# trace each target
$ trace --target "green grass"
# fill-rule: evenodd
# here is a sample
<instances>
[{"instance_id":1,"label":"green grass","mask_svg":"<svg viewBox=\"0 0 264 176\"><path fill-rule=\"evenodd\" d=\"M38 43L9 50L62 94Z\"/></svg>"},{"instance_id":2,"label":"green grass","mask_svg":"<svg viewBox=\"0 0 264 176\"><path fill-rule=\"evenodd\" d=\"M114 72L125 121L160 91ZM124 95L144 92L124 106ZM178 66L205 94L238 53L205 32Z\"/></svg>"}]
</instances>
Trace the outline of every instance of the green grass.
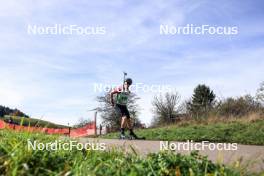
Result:
<instances>
[{"instance_id":1,"label":"green grass","mask_svg":"<svg viewBox=\"0 0 264 176\"><path fill-rule=\"evenodd\" d=\"M143 136L149 140L184 141L191 140L199 142L201 141L220 142L224 142L245 144L264 145L264 120L258 120L253 122L239 122L221 123L207 124L209 125L201 124L190 124L180 126L174 125L166 127L148 129L136 130L136 132L139 136ZM111 133L104 136L104 138L117 138L118 133Z\"/></svg>"},{"instance_id":2,"label":"green grass","mask_svg":"<svg viewBox=\"0 0 264 176\"><path fill-rule=\"evenodd\" d=\"M26 118L14 116L7 116L7 115L3 117L0 117L0 120L5 120L3 121L8 122L8 121L11 117L13 121L16 125L17 124L25 126L35 126L51 128L68 128L67 126L61 125L60 125L46 121L38 119L30 118Z\"/></svg>"},{"instance_id":3,"label":"green grass","mask_svg":"<svg viewBox=\"0 0 264 176\"><path fill-rule=\"evenodd\" d=\"M84 150L80 151L75 149L70 151L66 150L48 151L50 150L36 150L28 149L27 144L28 139L46 143L58 140L58 136L50 136L43 134L20 133L7 130L0 130L0 175L20 175L80 175L120 175L129 176L146 175L188 175L199 176L206 175L227 176L250 175L243 172L229 168L223 165L215 164L194 152L190 155L182 155L169 152L161 152L154 154L150 154L144 158L135 153L125 154L121 151L114 150L108 151L100 151Z\"/></svg>"}]
</instances>

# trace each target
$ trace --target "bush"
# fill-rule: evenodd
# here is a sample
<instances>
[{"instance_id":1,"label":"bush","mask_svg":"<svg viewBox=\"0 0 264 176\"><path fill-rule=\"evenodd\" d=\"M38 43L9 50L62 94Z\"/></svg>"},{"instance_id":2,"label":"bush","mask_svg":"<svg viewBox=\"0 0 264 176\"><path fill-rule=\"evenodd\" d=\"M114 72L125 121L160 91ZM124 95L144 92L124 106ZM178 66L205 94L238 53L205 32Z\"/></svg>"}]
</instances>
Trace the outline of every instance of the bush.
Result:
<instances>
[{"instance_id":1,"label":"bush","mask_svg":"<svg viewBox=\"0 0 264 176\"><path fill-rule=\"evenodd\" d=\"M264 83L263 81L260 85L259 89L257 91L256 96L257 100L263 103L264 105Z\"/></svg>"},{"instance_id":2,"label":"bush","mask_svg":"<svg viewBox=\"0 0 264 176\"><path fill-rule=\"evenodd\" d=\"M227 117L231 116L240 117L248 115L251 113L253 113L263 111L263 108L259 102L254 99L255 98L249 95L246 95L241 97L235 98L229 98L223 101L224 102L219 102L218 106L216 107L216 111L219 115L223 116L227 116Z\"/></svg>"},{"instance_id":3,"label":"bush","mask_svg":"<svg viewBox=\"0 0 264 176\"><path fill-rule=\"evenodd\" d=\"M168 92L163 95L161 93L159 96L155 96L153 100L152 99L153 111L155 115L155 116L152 122L152 126L156 126L166 124L168 124L172 122L179 117L180 113L180 108L179 104L180 100L180 95L176 92Z\"/></svg>"}]
</instances>

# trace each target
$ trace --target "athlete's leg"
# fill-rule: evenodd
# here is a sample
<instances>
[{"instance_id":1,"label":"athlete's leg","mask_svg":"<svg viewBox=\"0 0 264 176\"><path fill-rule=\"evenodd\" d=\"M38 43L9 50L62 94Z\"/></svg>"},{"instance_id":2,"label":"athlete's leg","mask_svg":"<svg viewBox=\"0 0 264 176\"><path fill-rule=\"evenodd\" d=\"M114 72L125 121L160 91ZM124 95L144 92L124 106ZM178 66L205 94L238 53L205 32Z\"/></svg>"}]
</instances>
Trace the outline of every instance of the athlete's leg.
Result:
<instances>
[{"instance_id":1,"label":"athlete's leg","mask_svg":"<svg viewBox=\"0 0 264 176\"><path fill-rule=\"evenodd\" d=\"M133 127L131 121L131 119L130 118L126 118L126 122L128 129L132 129Z\"/></svg>"},{"instance_id":2,"label":"athlete's leg","mask_svg":"<svg viewBox=\"0 0 264 176\"><path fill-rule=\"evenodd\" d=\"M121 118L121 127L120 131L121 129L121 134L120 138L124 139L125 137L125 128L127 123L127 119L126 116L123 115Z\"/></svg>"},{"instance_id":3,"label":"athlete's leg","mask_svg":"<svg viewBox=\"0 0 264 176\"><path fill-rule=\"evenodd\" d=\"M133 126L131 118L130 120L130 115L128 110L126 106L119 106L121 111L122 116L121 119L121 137L122 139L125 135L125 128L127 127L129 130L129 135L135 137L133 138L137 138L137 137L133 131Z\"/></svg>"},{"instance_id":4,"label":"athlete's leg","mask_svg":"<svg viewBox=\"0 0 264 176\"><path fill-rule=\"evenodd\" d=\"M130 118L126 117L128 116L123 116L121 120L121 132L123 132L127 126L128 130L129 129L131 135L133 132L133 126L131 122Z\"/></svg>"},{"instance_id":5,"label":"athlete's leg","mask_svg":"<svg viewBox=\"0 0 264 176\"><path fill-rule=\"evenodd\" d=\"M120 134L121 132L120 137L120 138L124 138L125 136L125 129L126 121L124 113L124 107L118 104L116 104L115 107L116 112L119 116L120 115L121 120L120 129Z\"/></svg>"},{"instance_id":6,"label":"athlete's leg","mask_svg":"<svg viewBox=\"0 0 264 176\"><path fill-rule=\"evenodd\" d=\"M127 117L126 116L122 116L121 119L121 128L125 128L127 124Z\"/></svg>"},{"instance_id":7,"label":"athlete's leg","mask_svg":"<svg viewBox=\"0 0 264 176\"><path fill-rule=\"evenodd\" d=\"M132 118L127 118L126 123L127 121L127 126L129 130L129 135L135 138L138 138L134 132L133 129L133 124L131 123L133 123L131 119Z\"/></svg>"}]
</instances>

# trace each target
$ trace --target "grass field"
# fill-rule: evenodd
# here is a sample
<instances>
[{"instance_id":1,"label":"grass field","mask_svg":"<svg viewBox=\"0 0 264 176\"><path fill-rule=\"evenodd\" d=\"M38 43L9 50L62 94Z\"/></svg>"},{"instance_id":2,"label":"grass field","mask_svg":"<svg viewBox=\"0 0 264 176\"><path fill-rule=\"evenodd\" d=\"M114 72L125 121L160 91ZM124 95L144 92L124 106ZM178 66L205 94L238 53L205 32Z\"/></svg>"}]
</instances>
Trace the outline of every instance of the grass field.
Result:
<instances>
[{"instance_id":1,"label":"grass field","mask_svg":"<svg viewBox=\"0 0 264 176\"><path fill-rule=\"evenodd\" d=\"M229 168L223 165L214 164L196 153L192 153L192 155L178 155L168 152L162 152L154 154L150 154L144 158L136 154L137 153L125 154L120 151L110 150L112 151L100 151L82 150L80 151L76 149L70 151L66 150L59 150L55 151L51 150L38 150L28 149L27 144L28 139L46 143L51 142L58 139L58 136L50 136L43 134L20 133L7 130L0 130L0 173L4 175L86 175L122 175L126 176L129 175L134 176L141 175L188 175L197 176L208 175L224 176L253 175L236 168ZM64 142L68 142L66 138Z\"/></svg>"},{"instance_id":2,"label":"grass field","mask_svg":"<svg viewBox=\"0 0 264 176\"><path fill-rule=\"evenodd\" d=\"M159 140L180 141L184 141L191 140L199 142L199 141L222 142L232 142L236 143L245 144L264 145L264 120L258 120L251 122L241 122L237 121L225 123L222 122L209 124L189 124L173 125L165 127L156 128L148 129L136 130L136 132L139 136L143 136L150 140ZM104 138L116 138L120 133L111 133L104 136Z\"/></svg>"},{"instance_id":3,"label":"grass field","mask_svg":"<svg viewBox=\"0 0 264 176\"><path fill-rule=\"evenodd\" d=\"M26 118L14 116L3 116L5 117L0 117L0 120L4 120L6 123L11 118L15 124L26 126L35 126L51 128L68 128L67 126L55 124L56 123L51 123L51 122L38 119L30 118Z\"/></svg>"}]
</instances>

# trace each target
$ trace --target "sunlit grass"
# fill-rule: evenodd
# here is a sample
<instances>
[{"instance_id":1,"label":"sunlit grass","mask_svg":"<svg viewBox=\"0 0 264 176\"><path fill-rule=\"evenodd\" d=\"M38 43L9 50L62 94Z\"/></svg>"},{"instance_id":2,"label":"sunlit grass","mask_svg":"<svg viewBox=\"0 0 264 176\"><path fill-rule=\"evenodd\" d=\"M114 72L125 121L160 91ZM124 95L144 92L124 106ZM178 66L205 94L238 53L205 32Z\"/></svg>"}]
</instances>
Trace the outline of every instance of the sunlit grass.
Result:
<instances>
[{"instance_id":1,"label":"sunlit grass","mask_svg":"<svg viewBox=\"0 0 264 176\"><path fill-rule=\"evenodd\" d=\"M7 130L0 130L0 175L72 175L136 175L193 175L197 176L202 175L246 175L246 173L242 173L238 170L235 170L219 164L214 164L205 157L203 157L195 153L186 156L167 152L162 152L154 154L150 154L144 157L138 155L134 153L129 154L125 154L121 151L113 150L107 151L77 150L75 149L71 151L63 150L52 151L44 150L36 150L28 149L27 144L27 140L37 140L44 143L52 142L58 139L58 136L54 136L42 134L19 132L15 132Z\"/></svg>"},{"instance_id":2,"label":"sunlit grass","mask_svg":"<svg viewBox=\"0 0 264 176\"><path fill-rule=\"evenodd\" d=\"M136 132L139 136L143 136L150 140L158 140L181 141L185 141L190 140L197 141L224 142L246 144L264 145L264 120L255 120L257 121L250 122L232 121L234 122L225 123L221 122L208 124L187 124L173 125L165 127L156 128L148 129L136 130ZM117 138L118 133L111 133L102 137L109 138Z\"/></svg>"}]
</instances>

